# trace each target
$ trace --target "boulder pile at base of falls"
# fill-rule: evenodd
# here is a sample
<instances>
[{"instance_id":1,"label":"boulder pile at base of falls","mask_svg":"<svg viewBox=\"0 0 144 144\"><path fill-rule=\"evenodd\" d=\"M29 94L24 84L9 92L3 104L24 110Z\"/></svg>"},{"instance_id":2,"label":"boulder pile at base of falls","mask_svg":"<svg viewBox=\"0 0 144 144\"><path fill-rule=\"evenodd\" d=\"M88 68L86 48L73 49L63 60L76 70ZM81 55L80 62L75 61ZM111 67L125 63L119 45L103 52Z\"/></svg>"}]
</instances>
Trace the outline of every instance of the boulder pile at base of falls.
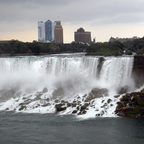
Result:
<instances>
[{"instance_id":1,"label":"boulder pile at base of falls","mask_svg":"<svg viewBox=\"0 0 144 144\"><path fill-rule=\"evenodd\" d=\"M108 96L108 89L104 88L100 89L99 88L96 88L92 89L90 93L83 96L82 98L78 96L77 98L70 102L70 101L61 100L57 99L56 98L55 103L58 103L55 105L56 111L56 113L58 113L65 110L70 107L74 108L74 111L73 109L72 114L82 115L87 113L87 110L90 108L88 108L89 106L95 108L95 105L93 104L95 99L98 98L100 98L104 96ZM109 98L108 103L110 103L111 99L110 100ZM54 93L55 95L55 92L59 92L58 91L54 91ZM62 90L60 88L60 94Z\"/></svg>"},{"instance_id":2,"label":"boulder pile at base of falls","mask_svg":"<svg viewBox=\"0 0 144 144\"><path fill-rule=\"evenodd\" d=\"M8 106L4 104L4 109L7 110L12 110L26 112L41 112L38 110L45 110L45 112L51 112L50 109L53 109L55 113L66 114L82 115L87 114L87 111L95 111L95 116L101 116L105 114L107 110L107 108L113 106L112 101L113 100L108 97L108 89L104 88L93 88L89 93L82 96L78 96L78 95L72 98L68 99L66 99L66 97L61 96L64 92L65 91L61 88L60 88L53 90L53 95L49 95L48 93L48 89L46 88L45 88L40 92L35 93L37 94L29 95L25 95L25 94L21 96L16 98L13 98L9 101L14 101ZM101 104L98 109L97 105ZM97 100L99 101L97 104Z\"/></svg>"},{"instance_id":3,"label":"boulder pile at base of falls","mask_svg":"<svg viewBox=\"0 0 144 144\"><path fill-rule=\"evenodd\" d=\"M127 117L131 117L138 118L136 117L140 118L144 118L144 89L140 90L142 91L137 92L125 93L127 94L123 95L119 102L117 102L117 106L115 112L118 116Z\"/></svg>"}]
</instances>

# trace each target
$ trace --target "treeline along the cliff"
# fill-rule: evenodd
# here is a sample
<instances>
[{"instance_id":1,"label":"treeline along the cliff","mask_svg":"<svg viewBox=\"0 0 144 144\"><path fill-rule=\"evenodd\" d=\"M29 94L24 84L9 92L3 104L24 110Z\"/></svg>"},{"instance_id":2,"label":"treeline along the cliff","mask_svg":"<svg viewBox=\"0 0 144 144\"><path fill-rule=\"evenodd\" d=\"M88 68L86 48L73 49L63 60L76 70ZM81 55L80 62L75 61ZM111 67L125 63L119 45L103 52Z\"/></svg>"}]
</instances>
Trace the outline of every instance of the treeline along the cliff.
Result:
<instances>
[{"instance_id":1,"label":"treeline along the cliff","mask_svg":"<svg viewBox=\"0 0 144 144\"><path fill-rule=\"evenodd\" d=\"M12 55L23 54L30 54L28 55L35 54L37 55L42 54L48 54L61 53L70 52L68 53L73 52L81 52L86 49L87 49L88 46L86 44L76 43L78 42L73 42L70 44L63 44L47 43L42 43L34 41L32 42L26 42L26 43L16 40L13 40L9 41L5 43L1 43L0 46L0 54L8 54Z\"/></svg>"},{"instance_id":2,"label":"treeline along the cliff","mask_svg":"<svg viewBox=\"0 0 144 144\"><path fill-rule=\"evenodd\" d=\"M136 39L132 41L128 41L122 44L124 44L124 47L127 51L134 52L137 54L144 54L144 37L142 38Z\"/></svg>"},{"instance_id":3,"label":"treeline along the cliff","mask_svg":"<svg viewBox=\"0 0 144 144\"><path fill-rule=\"evenodd\" d=\"M35 55L44 54L65 53L81 52L85 51L86 53L86 55L92 55L111 56L120 56L124 54L124 51L126 55L132 55L133 53L133 52L139 55L140 55L144 54L144 37L142 38L131 41L129 41L122 43L118 41L110 42L101 42L93 43L89 44L89 45L77 42L73 42L69 44L63 44L47 43L43 43L35 41L31 42L26 42L26 43L16 40L12 40L5 43L0 43L0 54L8 54L12 55L23 54L30 55L37 54Z\"/></svg>"},{"instance_id":4,"label":"treeline along the cliff","mask_svg":"<svg viewBox=\"0 0 144 144\"><path fill-rule=\"evenodd\" d=\"M117 41L113 42L109 42L99 43L101 42L93 44L92 44L88 47L87 51L87 55L96 55L109 56L113 56L111 55L116 56L120 56L122 55L124 50L124 46L121 42Z\"/></svg>"},{"instance_id":5,"label":"treeline along the cliff","mask_svg":"<svg viewBox=\"0 0 144 144\"><path fill-rule=\"evenodd\" d=\"M128 55L132 55L133 53L133 52L139 55L140 55L144 54L144 36L143 38L132 40L134 41L130 41L130 40L123 43L122 43L118 41L110 42L106 42L100 43L100 42L93 44L93 43L88 47L87 51L87 55L94 55L111 56L120 56L124 54Z\"/></svg>"}]
</instances>

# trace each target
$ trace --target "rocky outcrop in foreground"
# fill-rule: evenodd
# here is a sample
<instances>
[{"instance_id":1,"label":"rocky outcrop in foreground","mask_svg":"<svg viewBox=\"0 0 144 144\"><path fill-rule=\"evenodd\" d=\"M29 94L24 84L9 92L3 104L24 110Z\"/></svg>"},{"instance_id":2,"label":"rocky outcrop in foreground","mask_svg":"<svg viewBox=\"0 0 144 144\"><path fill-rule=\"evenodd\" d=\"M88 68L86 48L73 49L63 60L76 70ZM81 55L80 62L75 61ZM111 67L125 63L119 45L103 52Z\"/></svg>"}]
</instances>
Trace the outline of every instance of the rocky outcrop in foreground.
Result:
<instances>
[{"instance_id":1,"label":"rocky outcrop in foreground","mask_svg":"<svg viewBox=\"0 0 144 144\"><path fill-rule=\"evenodd\" d=\"M56 99L55 101L56 105L55 104L56 112L57 113L58 113L65 110L70 107L74 108L74 111L73 109L72 114L81 115L86 114L89 109L88 107L96 107L93 104L93 103L96 98L100 98L104 96L108 96L108 90L106 88L98 89L100 88L96 88L92 89L90 93L83 96L81 101L80 97L77 97L77 99L75 99L71 102L66 101L64 100L60 100ZM109 104L111 101L111 99L109 99L108 102ZM54 95L57 92L59 91L54 91ZM100 116L103 114L98 114L98 116ZM104 107L108 104L104 104L106 105L102 107ZM104 115L104 112L103 113Z\"/></svg>"},{"instance_id":2,"label":"rocky outcrop in foreground","mask_svg":"<svg viewBox=\"0 0 144 144\"><path fill-rule=\"evenodd\" d=\"M117 106L115 112L118 116L127 117L132 117L136 118L136 117L140 118L144 118L144 89L139 92L136 92L128 93L122 96L123 97L119 100L121 101L117 103Z\"/></svg>"}]
</instances>

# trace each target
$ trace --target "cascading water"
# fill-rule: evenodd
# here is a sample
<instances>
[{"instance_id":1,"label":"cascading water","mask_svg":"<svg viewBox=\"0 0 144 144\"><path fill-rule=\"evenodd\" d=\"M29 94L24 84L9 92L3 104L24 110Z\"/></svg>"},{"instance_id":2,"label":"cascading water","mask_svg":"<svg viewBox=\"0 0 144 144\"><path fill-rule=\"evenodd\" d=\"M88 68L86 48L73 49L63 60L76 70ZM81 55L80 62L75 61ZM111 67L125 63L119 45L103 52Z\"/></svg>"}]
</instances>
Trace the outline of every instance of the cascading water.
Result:
<instances>
[{"instance_id":1,"label":"cascading water","mask_svg":"<svg viewBox=\"0 0 144 144\"><path fill-rule=\"evenodd\" d=\"M86 57L82 54L78 55L68 55L54 55L42 57L24 57L4 58L0 58L0 96L0 110L10 110L30 112L37 112L44 113L55 112L55 105L61 103L61 99L67 101L67 104L70 103L72 104L60 113L63 114L80 114L80 110L86 102L88 106L84 114L89 117L97 115L110 116L114 116L115 104L118 99L113 98L116 93L117 95L117 88L128 85L132 90L134 86L132 83L131 73L133 65L133 57L107 57L102 61L100 61L100 57ZM98 97L98 98L87 100L93 88L107 88L108 92L107 96ZM103 106L107 100L111 101L111 105L109 104ZM101 69L99 69L99 65L101 62ZM62 105L66 107L66 102ZM75 107L73 103L76 103Z\"/></svg>"}]
</instances>

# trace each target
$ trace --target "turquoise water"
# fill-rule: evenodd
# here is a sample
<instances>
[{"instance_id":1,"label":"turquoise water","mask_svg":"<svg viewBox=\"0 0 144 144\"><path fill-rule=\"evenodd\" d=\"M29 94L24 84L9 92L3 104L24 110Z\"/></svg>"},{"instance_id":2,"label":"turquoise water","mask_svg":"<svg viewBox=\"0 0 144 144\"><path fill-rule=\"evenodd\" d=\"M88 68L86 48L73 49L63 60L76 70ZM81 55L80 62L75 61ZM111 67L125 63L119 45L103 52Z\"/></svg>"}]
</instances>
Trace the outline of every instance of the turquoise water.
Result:
<instances>
[{"instance_id":1,"label":"turquoise water","mask_svg":"<svg viewBox=\"0 0 144 144\"><path fill-rule=\"evenodd\" d=\"M71 115L65 116L60 116L53 114L29 114L0 111L0 144L125 144L144 144L144 119L122 118L97 118L91 119L81 120L76 117Z\"/></svg>"}]
</instances>

